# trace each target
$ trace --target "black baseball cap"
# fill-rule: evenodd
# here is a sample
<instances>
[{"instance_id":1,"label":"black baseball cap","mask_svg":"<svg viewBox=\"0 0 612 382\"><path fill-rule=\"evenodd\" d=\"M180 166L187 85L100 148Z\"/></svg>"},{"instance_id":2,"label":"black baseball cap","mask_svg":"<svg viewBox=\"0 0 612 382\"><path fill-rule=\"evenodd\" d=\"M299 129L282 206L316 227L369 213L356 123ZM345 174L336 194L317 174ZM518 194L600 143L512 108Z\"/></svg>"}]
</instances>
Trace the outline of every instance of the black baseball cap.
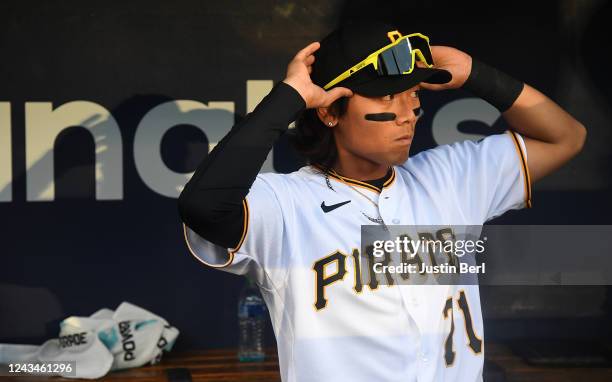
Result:
<instances>
[{"instance_id":1,"label":"black baseball cap","mask_svg":"<svg viewBox=\"0 0 612 382\"><path fill-rule=\"evenodd\" d=\"M320 48L314 53L315 61L312 67L311 79L316 85L323 87L351 67L355 65L377 50L391 43L387 33L399 29L390 24L373 21L352 21L344 24L320 41ZM422 82L440 84L449 82L452 78L451 73L443 69L415 67L410 74L392 75L379 75L371 64L333 86L346 87L359 94L367 96L381 96L402 92Z\"/></svg>"}]
</instances>

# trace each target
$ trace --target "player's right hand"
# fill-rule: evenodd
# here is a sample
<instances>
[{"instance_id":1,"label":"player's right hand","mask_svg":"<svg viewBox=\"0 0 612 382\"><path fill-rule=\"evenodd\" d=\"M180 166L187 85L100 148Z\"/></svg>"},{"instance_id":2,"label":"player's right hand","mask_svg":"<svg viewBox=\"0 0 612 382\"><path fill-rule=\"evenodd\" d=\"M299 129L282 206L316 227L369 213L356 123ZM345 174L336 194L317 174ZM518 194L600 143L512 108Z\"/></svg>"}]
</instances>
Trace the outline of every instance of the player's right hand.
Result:
<instances>
[{"instance_id":1,"label":"player's right hand","mask_svg":"<svg viewBox=\"0 0 612 382\"><path fill-rule=\"evenodd\" d=\"M320 46L320 42L313 42L298 52L288 65L287 70L286 77L283 81L294 88L299 93L306 103L306 108L328 107L335 101L342 97L351 97L353 94L351 90L343 87L336 87L328 91L326 91L312 82L310 75L315 58L314 53Z\"/></svg>"}]
</instances>

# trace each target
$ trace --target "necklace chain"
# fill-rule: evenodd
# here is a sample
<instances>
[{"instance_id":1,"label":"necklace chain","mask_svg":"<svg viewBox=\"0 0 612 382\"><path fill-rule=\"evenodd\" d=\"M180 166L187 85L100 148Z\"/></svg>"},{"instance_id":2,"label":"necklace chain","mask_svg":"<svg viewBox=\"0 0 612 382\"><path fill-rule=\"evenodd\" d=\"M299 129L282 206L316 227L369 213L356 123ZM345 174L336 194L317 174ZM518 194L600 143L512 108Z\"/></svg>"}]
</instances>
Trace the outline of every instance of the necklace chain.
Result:
<instances>
[{"instance_id":1,"label":"necklace chain","mask_svg":"<svg viewBox=\"0 0 612 382\"><path fill-rule=\"evenodd\" d=\"M368 196L364 193L360 191L349 183L346 183L349 187L364 197L376 207L376 208L378 212L379 206L376 202L375 202ZM384 226L386 226L383 219L379 216L378 218L373 218L366 214L365 212L361 211L364 216L369 220L375 223L380 224ZM327 185L332 191L336 192L334 188L333 188L329 179L329 171L325 171L324 175Z\"/></svg>"},{"instance_id":2,"label":"necklace chain","mask_svg":"<svg viewBox=\"0 0 612 382\"><path fill-rule=\"evenodd\" d=\"M347 183L347 185L355 191L360 194L364 197L369 201L378 209L379 207L378 203L374 202L371 198L364 193L359 190L352 185Z\"/></svg>"}]
</instances>

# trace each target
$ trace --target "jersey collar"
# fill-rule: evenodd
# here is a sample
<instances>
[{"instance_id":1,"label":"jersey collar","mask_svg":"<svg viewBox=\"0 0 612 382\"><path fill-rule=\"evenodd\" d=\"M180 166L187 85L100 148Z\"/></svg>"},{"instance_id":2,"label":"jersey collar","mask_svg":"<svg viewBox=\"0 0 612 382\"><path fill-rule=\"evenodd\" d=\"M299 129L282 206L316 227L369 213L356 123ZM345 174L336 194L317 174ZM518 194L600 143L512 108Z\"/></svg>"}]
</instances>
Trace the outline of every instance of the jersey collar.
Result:
<instances>
[{"instance_id":1,"label":"jersey collar","mask_svg":"<svg viewBox=\"0 0 612 382\"><path fill-rule=\"evenodd\" d=\"M387 188L393 184L395 180L396 176L394 167L392 167L386 176L386 180L383 182L382 187L378 187L367 182L362 181L343 176L338 173L334 170L329 170L329 177L337 180L343 183L352 185L353 186L360 187L374 192L381 193L383 189ZM319 166L313 165L322 172L325 171Z\"/></svg>"}]
</instances>

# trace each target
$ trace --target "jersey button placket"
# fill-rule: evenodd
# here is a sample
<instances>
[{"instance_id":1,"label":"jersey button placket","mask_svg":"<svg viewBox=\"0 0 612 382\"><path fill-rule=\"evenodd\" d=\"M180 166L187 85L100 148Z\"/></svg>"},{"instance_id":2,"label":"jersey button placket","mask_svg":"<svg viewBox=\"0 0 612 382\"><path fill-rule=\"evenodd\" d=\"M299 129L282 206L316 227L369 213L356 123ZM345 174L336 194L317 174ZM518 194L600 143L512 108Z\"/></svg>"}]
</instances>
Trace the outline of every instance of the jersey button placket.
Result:
<instances>
[{"instance_id":1,"label":"jersey button placket","mask_svg":"<svg viewBox=\"0 0 612 382\"><path fill-rule=\"evenodd\" d=\"M383 189L379 196L378 201L379 207L378 205L379 210L379 213L383 220L383 221L387 222L392 221L386 212L388 211L387 205L392 203L391 202L387 194L387 190Z\"/></svg>"}]
</instances>

